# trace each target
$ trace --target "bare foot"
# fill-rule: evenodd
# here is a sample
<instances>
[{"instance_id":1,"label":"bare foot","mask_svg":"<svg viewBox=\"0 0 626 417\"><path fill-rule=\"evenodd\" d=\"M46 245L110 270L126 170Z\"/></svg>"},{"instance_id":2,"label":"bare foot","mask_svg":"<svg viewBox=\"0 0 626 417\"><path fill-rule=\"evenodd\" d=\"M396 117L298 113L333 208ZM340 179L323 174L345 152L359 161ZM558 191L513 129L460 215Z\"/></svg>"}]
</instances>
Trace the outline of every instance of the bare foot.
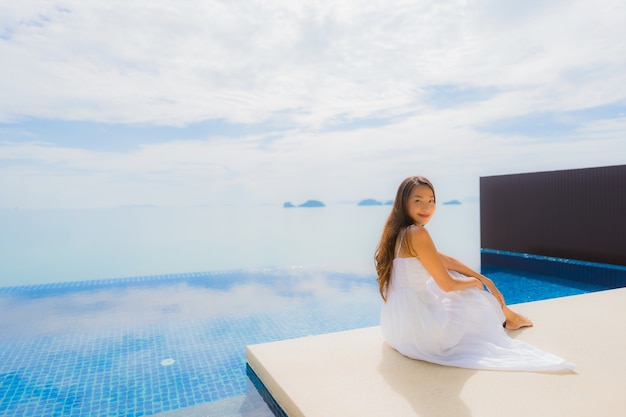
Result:
<instances>
[{"instance_id":1,"label":"bare foot","mask_svg":"<svg viewBox=\"0 0 626 417\"><path fill-rule=\"evenodd\" d=\"M528 318L522 315L511 310L507 307L503 309L505 316L506 320L505 324L505 328L509 330L516 330L525 327L529 327L533 326L532 321Z\"/></svg>"}]
</instances>

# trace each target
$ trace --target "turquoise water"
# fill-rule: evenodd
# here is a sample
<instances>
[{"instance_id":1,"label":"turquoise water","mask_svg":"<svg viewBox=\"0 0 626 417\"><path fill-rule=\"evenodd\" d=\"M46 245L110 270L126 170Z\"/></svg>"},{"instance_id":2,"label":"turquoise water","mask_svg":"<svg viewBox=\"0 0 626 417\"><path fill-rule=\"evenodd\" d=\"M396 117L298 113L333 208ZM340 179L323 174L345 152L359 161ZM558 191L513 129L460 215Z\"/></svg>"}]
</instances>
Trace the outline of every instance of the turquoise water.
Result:
<instances>
[{"instance_id":1,"label":"turquoise water","mask_svg":"<svg viewBox=\"0 0 626 417\"><path fill-rule=\"evenodd\" d=\"M609 289L607 286L593 284L551 276L508 270L493 268L486 268L482 272L494 281L496 285L505 296L507 304L517 304L521 303L581 294Z\"/></svg>"},{"instance_id":2,"label":"turquoise water","mask_svg":"<svg viewBox=\"0 0 626 417\"><path fill-rule=\"evenodd\" d=\"M6 287L0 290L0 384L0 416L133 416L148 415L232 398L253 396L245 372L245 345L374 325L378 315L378 295L370 277L299 268L269 270L171 275L115 280L49 284L27 287ZM266 407L261 403L256 410Z\"/></svg>"}]
</instances>

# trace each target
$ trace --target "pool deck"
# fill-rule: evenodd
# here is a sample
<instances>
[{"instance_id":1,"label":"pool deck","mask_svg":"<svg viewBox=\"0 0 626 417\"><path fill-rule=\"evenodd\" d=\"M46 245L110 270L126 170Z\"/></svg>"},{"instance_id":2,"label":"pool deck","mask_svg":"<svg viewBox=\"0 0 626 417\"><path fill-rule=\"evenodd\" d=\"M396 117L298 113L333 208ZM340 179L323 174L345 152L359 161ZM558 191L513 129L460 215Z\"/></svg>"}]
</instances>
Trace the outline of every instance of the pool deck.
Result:
<instances>
[{"instance_id":1,"label":"pool deck","mask_svg":"<svg viewBox=\"0 0 626 417\"><path fill-rule=\"evenodd\" d=\"M436 365L406 358L392 349L383 342L379 327L374 327L248 346L246 352L248 363L289 417L324 417L369 416L488 417L580 417L585 416L624 417L626 413L626 288L520 304L513 309L532 318L536 326L508 333L514 338L525 341L577 364L576 372L543 373L470 370Z\"/></svg>"}]
</instances>

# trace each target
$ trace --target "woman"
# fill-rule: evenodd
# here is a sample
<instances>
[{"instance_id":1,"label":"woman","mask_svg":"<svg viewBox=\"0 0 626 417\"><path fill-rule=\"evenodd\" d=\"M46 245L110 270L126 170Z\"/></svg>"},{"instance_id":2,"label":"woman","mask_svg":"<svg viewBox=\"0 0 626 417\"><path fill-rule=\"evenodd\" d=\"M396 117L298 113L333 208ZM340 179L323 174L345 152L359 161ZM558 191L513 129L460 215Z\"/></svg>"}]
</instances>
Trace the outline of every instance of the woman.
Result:
<instances>
[{"instance_id":1,"label":"woman","mask_svg":"<svg viewBox=\"0 0 626 417\"><path fill-rule=\"evenodd\" d=\"M417 176L405 179L398 189L392 210L385 225L375 256L379 287L384 302L381 314L381 330L387 343L405 356L444 365L481 369L520 370L532 371L573 369L575 365L523 342L511 339L503 328L514 329L532 325L530 320L510 310L492 281L453 258L438 252L425 226L435 213L435 194L433 185L427 178Z\"/></svg>"}]
</instances>

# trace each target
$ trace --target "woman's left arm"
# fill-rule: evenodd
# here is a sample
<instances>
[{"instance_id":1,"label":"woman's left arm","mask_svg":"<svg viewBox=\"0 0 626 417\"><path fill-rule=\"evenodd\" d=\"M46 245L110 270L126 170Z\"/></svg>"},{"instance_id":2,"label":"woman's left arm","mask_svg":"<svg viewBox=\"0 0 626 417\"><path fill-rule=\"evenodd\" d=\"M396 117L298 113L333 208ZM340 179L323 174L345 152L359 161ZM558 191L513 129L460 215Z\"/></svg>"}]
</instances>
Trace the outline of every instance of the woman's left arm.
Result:
<instances>
[{"instance_id":1,"label":"woman's left arm","mask_svg":"<svg viewBox=\"0 0 626 417\"><path fill-rule=\"evenodd\" d=\"M455 271L466 276L473 277L477 279L486 286L489 292L494 295L503 308L506 304L504 298L491 279L479 273L458 260L452 257L439 252L439 255L443 264L446 269Z\"/></svg>"}]
</instances>

